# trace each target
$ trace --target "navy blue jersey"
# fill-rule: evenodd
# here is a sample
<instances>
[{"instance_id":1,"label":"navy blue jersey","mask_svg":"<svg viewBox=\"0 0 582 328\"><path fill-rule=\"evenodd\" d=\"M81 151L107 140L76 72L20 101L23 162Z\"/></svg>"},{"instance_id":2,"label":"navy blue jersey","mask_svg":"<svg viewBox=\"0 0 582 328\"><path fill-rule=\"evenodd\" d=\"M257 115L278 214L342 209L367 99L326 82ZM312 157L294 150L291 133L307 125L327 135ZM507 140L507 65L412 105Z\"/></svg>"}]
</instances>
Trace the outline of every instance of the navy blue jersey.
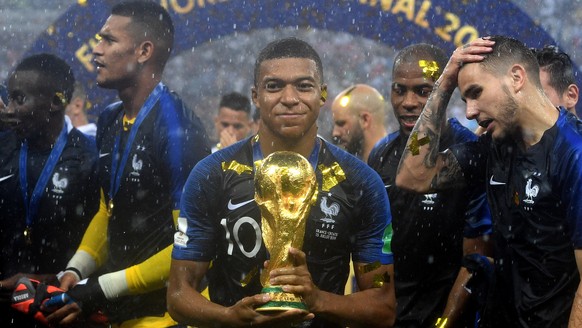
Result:
<instances>
[{"instance_id":1,"label":"navy blue jersey","mask_svg":"<svg viewBox=\"0 0 582 328\"><path fill-rule=\"evenodd\" d=\"M392 249L394 254L395 286L397 301L397 316L396 327L428 327L433 325L442 314L446 305L447 298L459 271L463 254L463 239L477 237L491 233L491 218L486 200L484 186L459 189L454 191L426 194L413 193L395 186L396 172L407 141L398 131L377 142L368 160L370 166L380 174L389 195L393 229ZM455 119L450 119L439 144L441 151L456 143L478 139L473 132L464 127Z\"/></svg>"},{"instance_id":2,"label":"navy blue jersey","mask_svg":"<svg viewBox=\"0 0 582 328\"><path fill-rule=\"evenodd\" d=\"M20 181L19 161L21 144L12 133L3 136L0 142L0 214L0 253L0 279L5 279L19 272L32 273L56 273L64 268L79 244L86 228L98 208L99 197L96 173L97 153L94 143L75 128L68 132L66 144L54 169L50 175L39 203L37 216L32 218L31 232L31 244L26 243L23 233L26 227L26 211ZM27 162L28 194L30 195L43 169L51 150L38 151L28 150Z\"/></svg>"},{"instance_id":3,"label":"navy blue jersey","mask_svg":"<svg viewBox=\"0 0 582 328\"><path fill-rule=\"evenodd\" d=\"M582 248L582 163L582 122L562 109L555 125L546 131L537 144L525 150L509 139L497 142L485 135L476 142L456 146L452 149L463 169L467 182L473 183L486 181L488 198L493 214L496 261L496 287L491 315L484 318L492 320L490 326L551 327L566 327L575 293L579 283L579 276L573 250Z\"/></svg>"},{"instance_id":4,"label":"navy blue jersey","mask_svg":"<svg viewBox=\"0 0 582 328\"><path fill-rule=\"evenodd\" d=\"M99 152L99 173L100 185L109 203L113 158L120 158L125 150L126 141L131 129L138 128L135 138L128 151L128 159L122 171L119 189L113 196L114 207L108 223L108 261L105 266L105 272L118 271L140 263L171 244L174 227L172 211L178 209L183 187L189 173L196 163L209 153L206 134L200 121L196 116L186 117L187 110L179 98L163 86L160 97L139 127L133 127L126 131L122 128L124 111L121 102L110 105L101 115L98 122L97 141ZM125 314L135 316L161 314L165 313L165 289L142 295L123 297L115 307L121 313L120 322ZM115 145L118 135L120 148L115 152Z\"/></svg>"},{"instance_id":5,"label":"navy blue jersey","mask_svg":"<svg viewBox=\"0 0 582 328\"><path fill-rule=\"evenodd\" d=\"M202 261L213 261L208 273L210 297L213 302L229 307L244 297L260 293L259 273L267 256L262 239L260 210L254 200L254 179L252 139L247 139L215 153L199 163L191 173L185 188L172 257L177 260ZM350 254L355 262L368 263L379 262L385 264L393 263L390 248L391 233L389 204L381 181L376 173L355 157L320 139L322 146L319 153L316 171L319 191L316 203L312 206L306 226L303 250L307 256L308 267L314 282L320 289L342 295L349 272ZM317 327L332 325L317 317L310 326Z\"/></svg>"}]
</instances>

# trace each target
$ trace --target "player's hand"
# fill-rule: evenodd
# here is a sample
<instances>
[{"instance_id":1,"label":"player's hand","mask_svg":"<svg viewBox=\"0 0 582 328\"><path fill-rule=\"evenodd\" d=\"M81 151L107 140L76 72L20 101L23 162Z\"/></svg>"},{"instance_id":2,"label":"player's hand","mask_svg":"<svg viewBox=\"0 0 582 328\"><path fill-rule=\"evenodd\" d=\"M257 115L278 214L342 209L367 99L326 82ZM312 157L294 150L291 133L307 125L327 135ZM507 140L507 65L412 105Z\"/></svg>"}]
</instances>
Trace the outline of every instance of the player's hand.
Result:
<instances>
[{"instance_id":1,"label":"player's hand","mask_svg":"<svg viewBox=\"0 0 582 328\"><path fill-rule=\"evenodd\" d=\"M82 313L85 318L95 313L100 309L104 307L107 302L107 300L97 278L91 278L77 284L66 292L70 300L66 305L58 309L47 318L48 321L54 324L69 325L77 321Z\"/></svg>"},{"instance_id":2,"label":"player's hand","mask_svg":"<svg viewBox=\"0 0 582 328\"><path fill-rule=\"evenodd\" d=\"M450 89L452 92L458 83L458 74L460 69L464 64L478 62L482 61L488 53L492 53L492 47L495 42L485 37L476 39L464 45L459 47L454 51L449 60L439 79L439 83L444 87Z\"/></svg>"},{"instance_id":3,"label":"player's hand","mask_svg":"<svg viewBox=\"0 0 582 328\"><path fill-rule=\"evenodd\" d=\"M270 272L270 284L273 285L281 286L285 292L293 293L302 297L309 309L314 309L318 308L317 303L319 299L320 290L313 282L311 275L307 267L306 254L302 251L296 248L290 247L289 252L290 258L293 259L294 265L293 267L278 268Z\"/></svg>"},{"instance_id":4,"label":"player's hand","mask_svg":"<svg viewBox=\"0 0 582 328\"><path fill-rule=\"evenodd\" d=\"M65 291L67 291L77 284L79 282L78 278L74 273L70 272L67 272L61 277L60 282L60 288L64 290Z\"/></svg>"},{"instance_id":5,"label":"player's hand","mask_svg":"<svg viewBox=\"0 0 582 328\"><path fill-rule=\"evenodd\" d=\"M227 129L223 129L220 134L220 142L221 148L225 148L237 142L236 136Z\"/></svg>"},{"instance_id":6,"label":"player's hand","mask_svg":"<svg viewBox=\"0 0 582 328\"><path fill-rule=\"evenodd\" d=\"M315 315L296 309L280 312L272 312L268 313L256 311L256 308L268 302L271 297L267 294L259 294L250 297L246 297L227 309L226 324L230 327L292 327L298 323L313 319Z\"/></svg>"}]
</instances>

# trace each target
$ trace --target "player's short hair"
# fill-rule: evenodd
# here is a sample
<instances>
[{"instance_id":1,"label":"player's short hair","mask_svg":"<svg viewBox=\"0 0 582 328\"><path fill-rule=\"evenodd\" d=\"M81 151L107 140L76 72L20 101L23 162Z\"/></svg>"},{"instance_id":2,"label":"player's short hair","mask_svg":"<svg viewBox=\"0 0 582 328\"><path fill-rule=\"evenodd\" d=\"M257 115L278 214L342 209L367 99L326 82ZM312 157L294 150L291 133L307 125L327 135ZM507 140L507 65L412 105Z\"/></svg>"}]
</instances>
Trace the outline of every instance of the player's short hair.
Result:
<instances>
[{"instance_id":1,"label":"player's short hair","mask_svg":"<svg viewBox=\"0 0 582 328\"><path fill-rule=\"evenodd\" d=\"M486 70L495 75L505 74L510 67L515 64L521 64L525 69L529 79L533 82L535 86L541 89L541 84L539 76L539 64L534 54L525 44L518 40L510 37L496 35L489 38L496 43L492 46L493 51L485 56L485 58L479 64Z\"/></svg>"},{"instance_id":2,"label":"player's short hair","mask_svg":"<svg viewBox=\"0 0 582 328\"><path fill-rule=\"evenodd\" d=\"M71 67L62 59L52 54L45 53L41 53L24 58L16 67L14 72L33 71L39 73L44 83L41 87L49 93L55 94L58 93L62 93L66 102L70 102L74 90L75 80Z\"/></svg>"},{"instance_id":3,"label":"player's short hair","mask_svg":"<svg viewBox=\"0 0 582 328\"><path fill-rule=\"evenodd\" d=\"M127 1L115 5L112 9L111 14L131 18L132 22L130 25L131 33L136 39L149 40L153 42L155 46L161 50L158 54L161 63L164 64L168 59L172 51L174 39L174 26L171 17L164 7L155 2L149 1Z\"/></svg>"},{"instance_id":4,"label":"player's short hair","mask_svg":"<svg viewBox=\"0 0 582 328\"><path fill-rule=\"evenodd\" d=\"M556 90L558 94L563 94L571 84L576 84L573 67L573 64L568 54L562 51L558 47L551 45L547 45L540 49L531 49L535 54L540 67L540 69L547 71L549 76L549 85Z\"/></svg>"},{"instance_id":5,"label":"player's short hair","mask_svg":"<svg viewBox=\"0 0 582 328\"><path fill-rule=\"evenodd\" d=\"M420 60L431 60L436 62L439 68L439 76L445 67L448 61L448 57L444 51L440 48L434 45L425 43L419 43L417 44L410 45L400 50L396 56L394 60L393 73L400 64L405 63L416 62Z\"/></svg>"},{"instance_id":6,"label":"player's short hair","mask_svg":"<svg viewBox=\"0 0 582 328\"><path fill-rule=\"evenodd\" d=\"M321 59L319 55L311 45L304 41L294 37L289 37L274 41L270 43L262 49L257 58L254 69L254 81L255 87L258 81L260 66L263 61L275 59L288 58L304 58L314 60L322 84L324 80L323 75L323 67Z\"/></svg>"},{"instance_id":7,"label":"player's short hair","mask_svg":"<svg viewBox=\"0 0 582 328\"><path fill-rule=\"evenodd\" d=\"M232 109L236 111L241 111L247 113L250 117L251 110L251 106L249 98L237 92L231 92L222 96L219 107L226 107Z\"/></svg>"}]
</instances>

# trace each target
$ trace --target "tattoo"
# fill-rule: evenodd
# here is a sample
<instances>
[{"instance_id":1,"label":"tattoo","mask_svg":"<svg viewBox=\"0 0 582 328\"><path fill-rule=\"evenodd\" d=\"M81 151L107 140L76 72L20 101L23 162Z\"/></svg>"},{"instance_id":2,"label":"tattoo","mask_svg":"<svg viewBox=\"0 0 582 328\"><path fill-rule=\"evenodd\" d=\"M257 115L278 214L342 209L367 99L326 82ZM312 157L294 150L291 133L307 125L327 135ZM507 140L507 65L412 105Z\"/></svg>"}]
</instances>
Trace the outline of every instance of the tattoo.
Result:
<instances>
[{"instance_id":1,"label":"tattoo","mask_svg":"<svg viewBox=\"0 0 582 328\"><path fill-rule=\"evenodd\" d=\"M466 183L464 179L462 174L461 167L456 158L450 150L447 150L442 153L439 153L438 159L440 160L442 166L440 171L436 174L431 183L431 189L439 191L454 188L460 188L465 187Z\"/></svg>"}]
</instances>

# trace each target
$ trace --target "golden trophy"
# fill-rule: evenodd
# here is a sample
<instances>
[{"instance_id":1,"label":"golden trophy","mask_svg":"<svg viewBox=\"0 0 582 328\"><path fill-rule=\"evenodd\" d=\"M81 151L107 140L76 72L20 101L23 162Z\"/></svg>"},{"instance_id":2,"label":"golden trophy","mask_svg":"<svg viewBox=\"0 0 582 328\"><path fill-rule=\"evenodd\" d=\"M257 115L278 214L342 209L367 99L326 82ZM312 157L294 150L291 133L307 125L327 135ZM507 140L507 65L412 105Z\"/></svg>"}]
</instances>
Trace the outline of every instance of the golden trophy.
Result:
<instances>
[{"instance_id":1,"label":"golden trophy","mask_svg":"<svg viewBox=\"0 0 582 328\"><path fill-rule=\"evenodd\" d=\"M281 287L269 285L269 272L275 268L288 267L293 265L288 253L289 247L302 248L306 222L312 205L317 198L317 183L314 170L308 160L298 153L286 151L278 151L268 156L257 169L255 175L255 200L261 211L262 238L270 257L268 266L261 274L260 280L263 287L262 293L267 293L271 295L271 300L257 309L257 311L283 311L291 309L297 309L308 311L307 307L299 296L284 292Z\"/></svg>"}]
</instances>

